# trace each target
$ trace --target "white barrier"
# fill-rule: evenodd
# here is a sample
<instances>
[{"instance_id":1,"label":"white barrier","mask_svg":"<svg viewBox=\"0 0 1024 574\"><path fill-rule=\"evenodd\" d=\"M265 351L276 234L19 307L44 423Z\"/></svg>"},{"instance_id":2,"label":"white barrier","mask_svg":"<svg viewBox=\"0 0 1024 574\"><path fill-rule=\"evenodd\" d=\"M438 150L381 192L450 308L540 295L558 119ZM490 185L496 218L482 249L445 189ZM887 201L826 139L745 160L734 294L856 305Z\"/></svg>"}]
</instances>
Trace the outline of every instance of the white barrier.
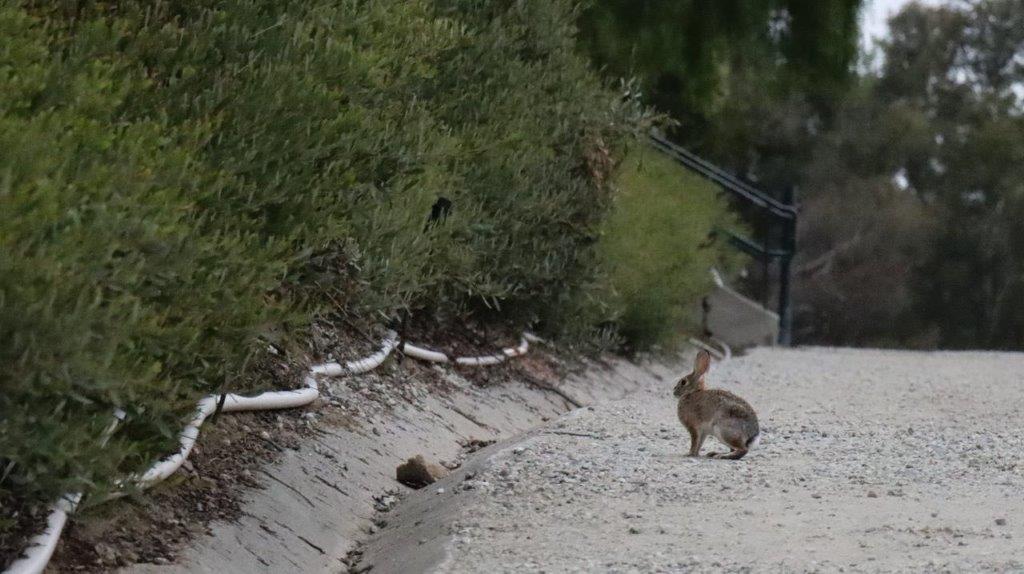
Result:
<instances>
[{"instance_id":1,"label":"white barrier","mask_svg":"<svg viewBox=\"0 0 1024 574\"><path fill-rule=\"evenodd\" d=\"M397 333L389 330L379 351L367 357L342 364L335 362L312 366L302 389L267 392L251 397L234 394L207 396L198 402L194 419L180 432L180 447L178 452L158 462L137 479L138 486L146 488L169 477L181 467L191 452L199 436L200 428L206 418L215 412L219 401L223 400L222 412L287 409L308 405L319 397L319 388L316 376L333 376L364 373L379 367L396 348L406 355L429 362L451 362L447 355L407 343L399 343ZM82 493L68 493L54 504L43 532L31 538L24 557L11 564L2 574L41 574L52 557L69 514L76 508L81 498ZM519 346L502 350L503 355L491 355L480 357L454 358L457 365L475 366L493 365L526 353L529 346L528 341L541 342L540 338L525 332ZM105 445L118 424L124 417L124 412L119 409L115 413L115 420L106 430L101 438L101 445Z\"/></svg>"}]
</instances>

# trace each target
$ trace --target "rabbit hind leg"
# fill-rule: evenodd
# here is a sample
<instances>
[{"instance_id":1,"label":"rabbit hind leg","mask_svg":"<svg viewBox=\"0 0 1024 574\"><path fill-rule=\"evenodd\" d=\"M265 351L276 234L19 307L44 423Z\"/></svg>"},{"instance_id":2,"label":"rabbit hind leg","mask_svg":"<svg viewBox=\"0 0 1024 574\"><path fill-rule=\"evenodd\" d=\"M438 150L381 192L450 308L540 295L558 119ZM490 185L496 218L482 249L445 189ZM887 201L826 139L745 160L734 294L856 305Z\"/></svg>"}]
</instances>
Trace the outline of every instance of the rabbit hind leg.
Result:
<instances>
[{"instance_id":1,"label":"rabbit hind leg","mask_svg":"<svg viewBox=\"0 0 1024 574\"><path fill-rule=\"evenodd\" d=\"M741 433L733 432L726 432L722 433L716 433L717 438L732 449L729 453L723 453L713 452L708 454L708 457L720 459L737 460L742 458L748 453L747 440Z\"/></svg>"}]
</instances>

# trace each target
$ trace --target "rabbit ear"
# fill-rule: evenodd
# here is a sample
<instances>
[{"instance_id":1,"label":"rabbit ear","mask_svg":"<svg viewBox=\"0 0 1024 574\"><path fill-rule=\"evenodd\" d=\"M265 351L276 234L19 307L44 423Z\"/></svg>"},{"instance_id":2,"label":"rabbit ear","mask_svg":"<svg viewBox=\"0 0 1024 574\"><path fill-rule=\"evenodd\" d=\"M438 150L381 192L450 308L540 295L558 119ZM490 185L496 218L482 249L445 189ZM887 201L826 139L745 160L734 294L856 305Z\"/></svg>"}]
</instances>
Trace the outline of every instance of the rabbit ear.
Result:
<instances>
[{"instance_id":1,"label":"rabbit ear","mask_svg":"<svg viewBox=\"0 0 1024 574\"><path fill-rule=\"evenodd\" d=\"M709 369L711 357L709 353L705 350L700 350L695 360L693 375L695 379L701 379Z\"/></svg>"}]
</instances>

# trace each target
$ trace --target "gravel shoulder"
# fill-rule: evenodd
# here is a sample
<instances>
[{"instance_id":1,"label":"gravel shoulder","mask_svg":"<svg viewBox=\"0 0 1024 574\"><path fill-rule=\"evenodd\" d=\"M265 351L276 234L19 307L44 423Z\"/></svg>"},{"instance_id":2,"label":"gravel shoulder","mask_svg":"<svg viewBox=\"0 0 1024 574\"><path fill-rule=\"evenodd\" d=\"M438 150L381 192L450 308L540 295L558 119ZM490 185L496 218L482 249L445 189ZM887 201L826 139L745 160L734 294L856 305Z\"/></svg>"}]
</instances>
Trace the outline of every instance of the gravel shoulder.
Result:
<instances>
[{"instance_id":1,"label":"gravel shoulder","mask_svg":"<svg viewBox=\"0 0 1024 574\"><path fill-rule=\"evenodd\" d=\"M761 349L712 368L708 386L728 389L747 399L759 413L763 435L760 447L738 462L687 458L688 436L676 419L671 378L652 376L644 387L626 399L577 410L514 441L486 448L441 483L413 494L385 517L387 525L367 543L361 568L373 566L373 572L408 571L467 572L688 572L692 571L821 572L1024 571L1024 353L934 353L810 348L797 350ZM703 451L722 448L710 438Z\"/></svg>"}]
</instances>

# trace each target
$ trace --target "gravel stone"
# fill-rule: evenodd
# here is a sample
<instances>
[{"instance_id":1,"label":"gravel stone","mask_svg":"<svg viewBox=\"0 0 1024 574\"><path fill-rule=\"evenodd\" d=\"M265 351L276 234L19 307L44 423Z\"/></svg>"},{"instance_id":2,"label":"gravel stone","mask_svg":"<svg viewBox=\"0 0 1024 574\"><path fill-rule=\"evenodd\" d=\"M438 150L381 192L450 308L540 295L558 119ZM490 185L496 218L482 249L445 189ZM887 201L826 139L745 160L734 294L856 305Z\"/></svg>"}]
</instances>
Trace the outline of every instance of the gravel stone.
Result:
<instances>
[{"instance_id":1,"label":"gravel stone","mask_svg":"<svg viewBox=\"0 0 1024 574\"><path fill-rule=\"evenodd\" d=\"M1024 538L1024 523L1000 517L1024 515L1024 466L1017 461L1024 450L1024 384L1024 353L933 352L807 348L799 349L759 349L712 367L707 383L745 398L757 411L762 429L761 444L740 461L686 457L690 437L677 421L668 377L622 400L577 410L500 451L489 452L473 480L488 483L490 488L455 489L451 497L436 497L436 505L454 505L436 515L455 516L440 572L1000 572L1024 570L1024 554L1008 538ZM723 449L714 439L707 440L703 453Z\"/></svg>"}]
</instances>

